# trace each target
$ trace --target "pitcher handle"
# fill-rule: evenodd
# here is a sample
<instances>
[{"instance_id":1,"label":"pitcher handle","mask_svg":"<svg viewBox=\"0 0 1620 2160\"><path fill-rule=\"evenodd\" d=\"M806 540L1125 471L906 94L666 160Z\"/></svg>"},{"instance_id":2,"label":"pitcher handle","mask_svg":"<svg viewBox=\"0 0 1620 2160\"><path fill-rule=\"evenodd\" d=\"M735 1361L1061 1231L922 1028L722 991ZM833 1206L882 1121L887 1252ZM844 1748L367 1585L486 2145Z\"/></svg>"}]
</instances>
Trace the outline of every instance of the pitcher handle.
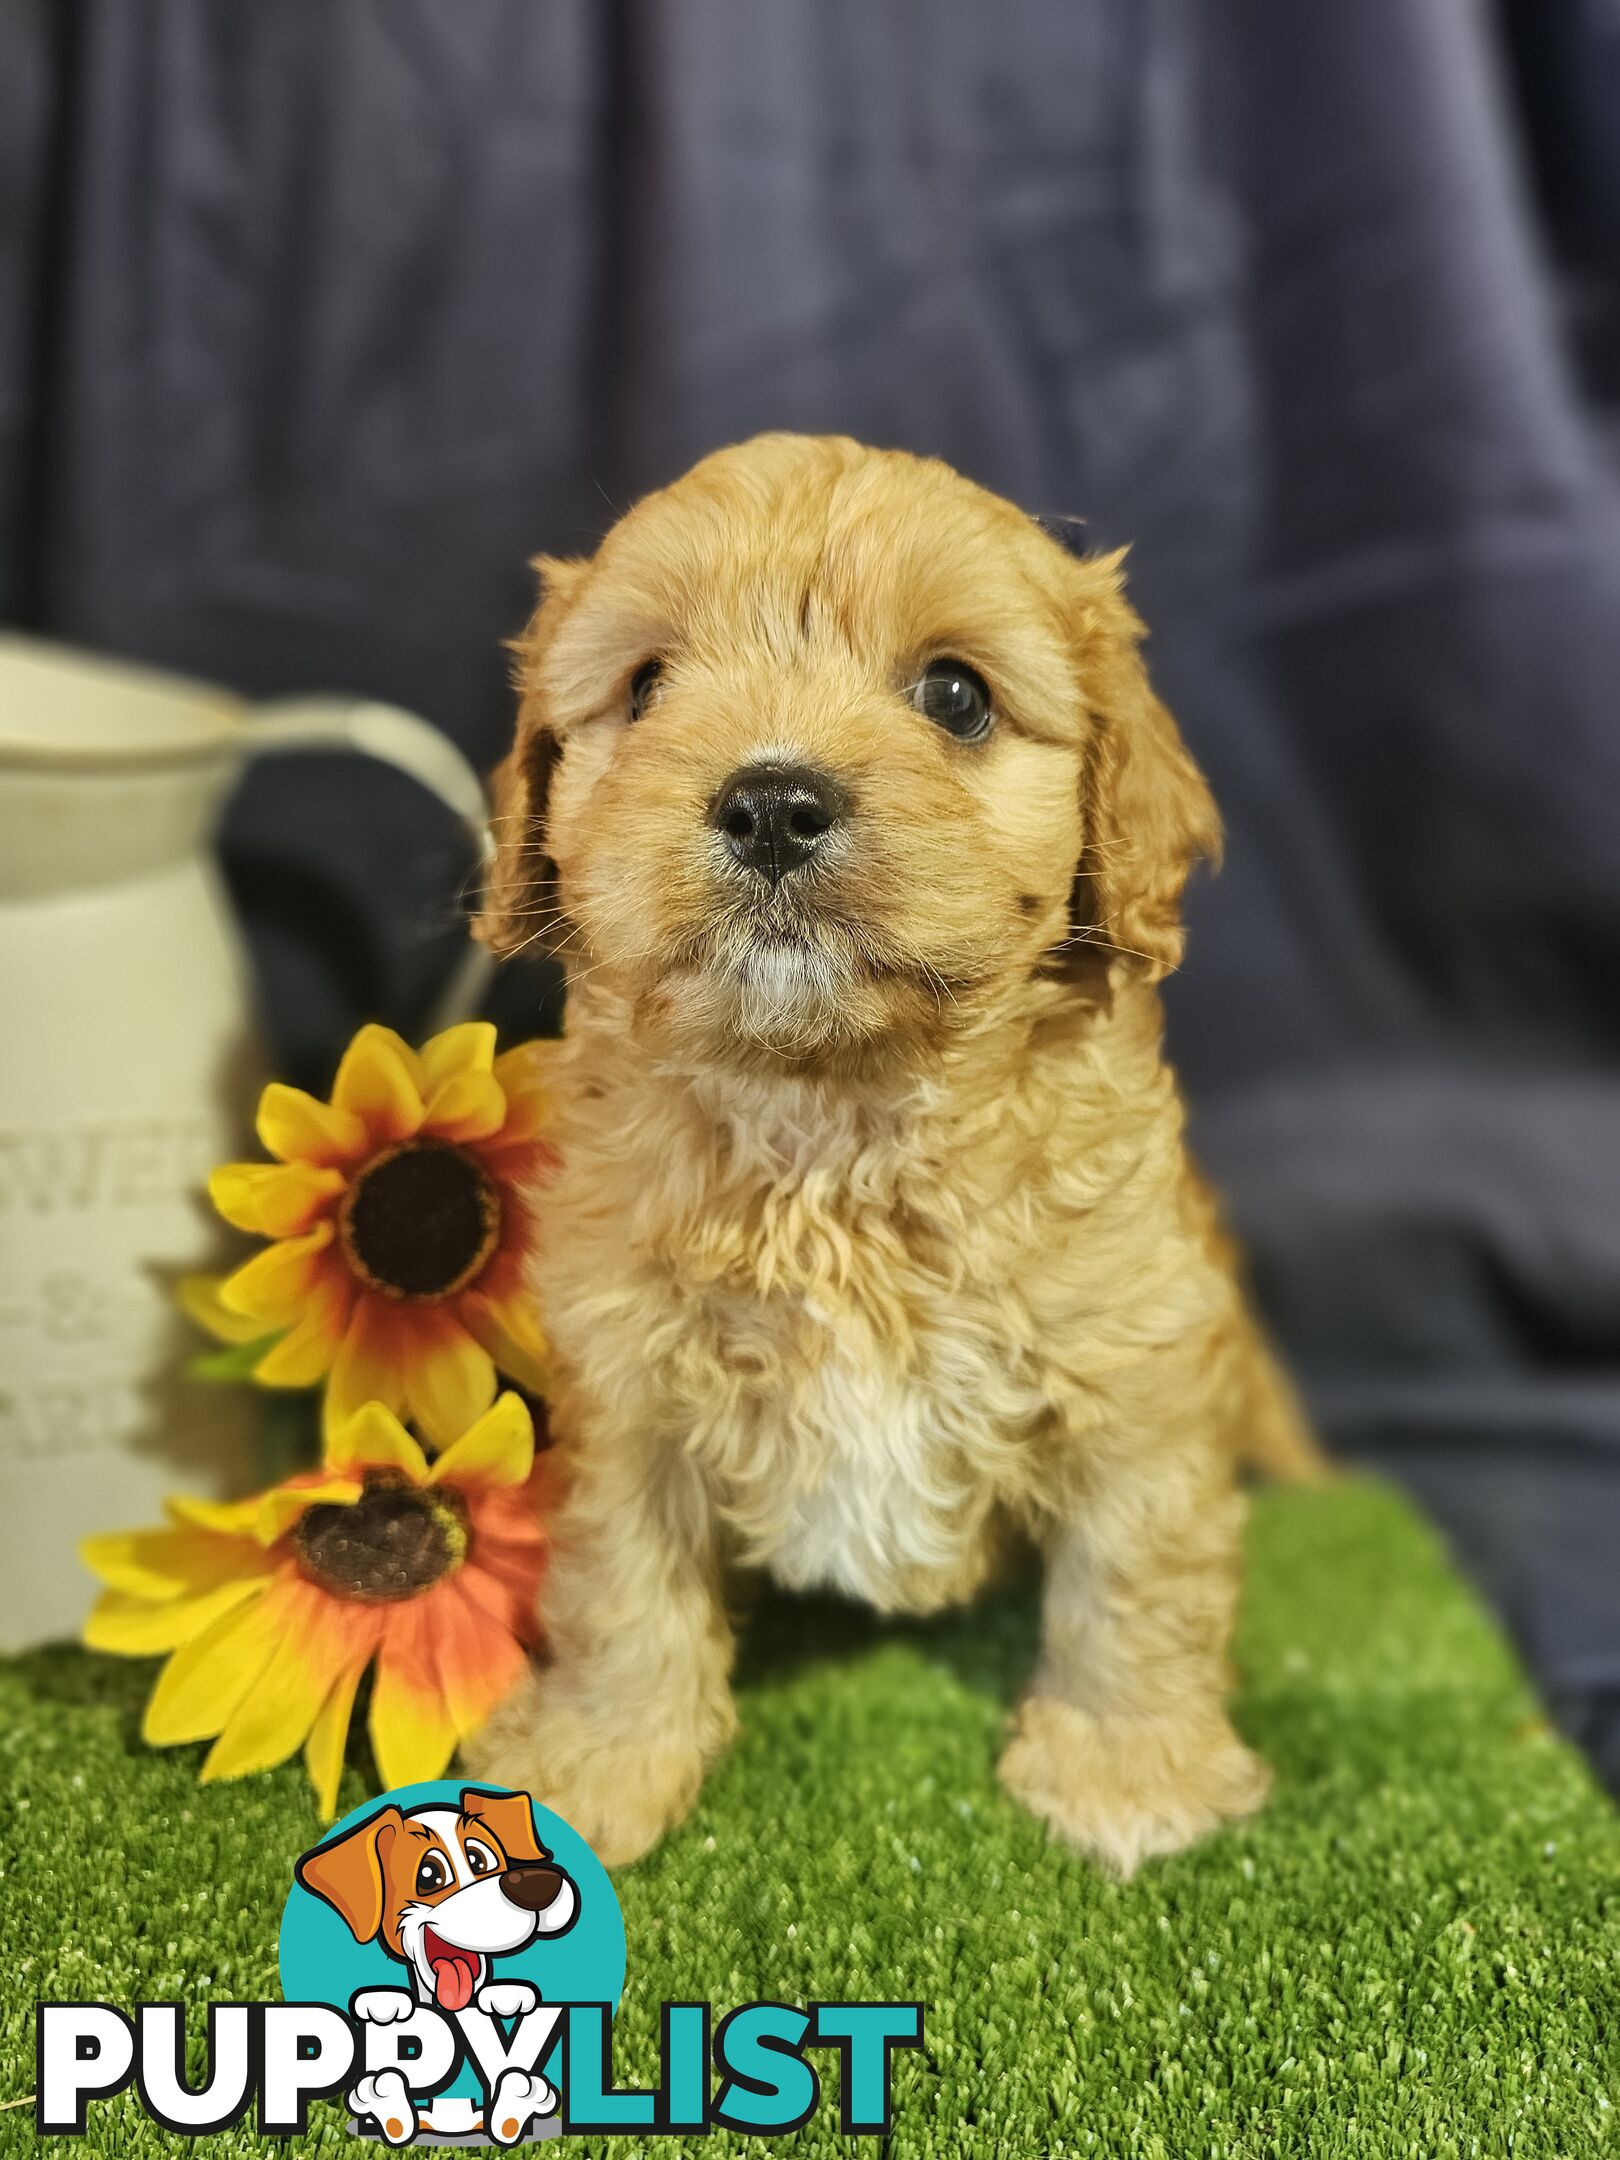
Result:
<instances>
[{"instance_id":1,"label":"pitcher handle","mask_svg":"<svg viewBox=\"0 0 1620 2160\"><path fill-rule=\"evenodd\" d=\"M376 701L328 696L300 696L257 707L242 737L249 756L308 751L347 751L370 756L407 774L453 812L475 843L481 876L486 876L495 854L485 789L479 775L460 749L429 722L406 710ZM475 1015L493 973L494 959L483 947L470 942L428 1021L430 1033Z\"/></svg>"}]
</instances>

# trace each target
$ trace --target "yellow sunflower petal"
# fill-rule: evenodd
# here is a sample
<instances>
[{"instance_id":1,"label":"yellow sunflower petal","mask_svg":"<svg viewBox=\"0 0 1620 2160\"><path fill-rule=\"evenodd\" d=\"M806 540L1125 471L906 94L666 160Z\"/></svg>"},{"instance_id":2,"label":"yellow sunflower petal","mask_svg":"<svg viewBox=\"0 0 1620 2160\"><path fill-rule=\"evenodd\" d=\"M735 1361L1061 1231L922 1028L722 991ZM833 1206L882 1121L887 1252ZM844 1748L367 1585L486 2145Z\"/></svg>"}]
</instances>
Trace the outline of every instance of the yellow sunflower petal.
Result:
<instances>
[{"instance_id":1,"label":"yellow sunflower petal","mask_svg":"<svg viewBox=\"0 0 1620 2160\"><path fill-rule=\"evenodd\" d=\"M176 1300L189 1318L203 1330L221 1342L236 1344L252 1342L262 1338L266 1331L263 1322L255 1317L241 1314L223 1304L219 1295L221 1279L218 1275L195 1274L181 1277L175 1287Z\"/></svg>"},{"instance_id":2,"label":"yellow sunflower petal","mask_svg":"<svg viewBox=\"0 0 1620 2160\"><path fill-rule=\"evenodd\" d=\"M413 1328L414 1340L405 1372L406 1395L411 1414L435 1449L449 1448L489 1407L496 1392L496 1374L490 1354L453 1318L442 1311L423 1315Z\"/></svg>"},{"instance_id":3,"label":"yellow sunflower petal","mask_svg":"<svg viewBox=\"0 0 1620 2160\"><path fill-rule=\"evenodd\" d=\"M237 1606L176 1649L164 1669L148 1703L141 1729L147 1744L161 1747L214 1737L261 1678L277 1648L280 1633L274 1593L269 1591Z\"/></svg>"},{"instance_id":4,"label":"yellow sunflower petal","mask_svg":"<svg viewBox=\"0 0 1620 2160\"><path fill-rule=\"evenodd\" d=\"M387 1300L364 1293L356 1300L341 1344L334 1359L323 1402L323 1431L329 1441L365 1403L374 1401L397 1413L404 1408L404 1341L401 1318Z\"/></svg>"},{"instance_id":5,"label":"yellow sunflower petal","mask_svg":"<svg viewBox=\"0 0 1620 2160\"><path fill-rule=\"evenodd\" d=\"M515 1393L507 1392L434 1461L429 1482L457 1485L518 1485L528 1479L534 1463L534 1430L529 1410Z\"/></svg>"},{"instance_id":6,"label":"yellow sunflower petal","mask_svg":"<svg viewBox=\"0 0 1620 2160\"><path fill-rule=\"evenodd\" d=\"M321 1821L330 1822L335 1813L354 1701L367 1659L356 1659L332 1684L310 1730L305 1745L306 1768L316 1796Z\"/></svg>"},{"instance_id":7,"label":"yellow sunflower petal","mask_svg":"<svg viewBox=\"0 0 1620 2160\"><path fill-rule=\"evenodd\" d=\"M350 1659L339 1629L306 1626L307 1601L291 1604L282 1619L282 1641L260 1681L231 1714L199 1772L203 1783L245 1776L281 1763L305 1742L336 1678Z\"/></svg>"},{"instance_id":8,"label":"yellow sunflower petal","mask_svg":"<svg viewBox=\"0 0 1620 2160\"><path fill-rule=\"evenodd\" d=\"M466 1073L490 1074L493 1070L497 1032L493 1023L474 1021L449 1028L431 1038L417 1054L423 1090L430 1094L456 1075Z\"/></svg>"},{"instance_id":9,"label":"yellow sunflower petal","mask_svg":"<svg viewBox=\"0 0 1620 2160\"><path fill-rule=\"evenodd\" d=\"M275 1163L236 1163L220 1166L209 1176L208 1191L216 1211L236 1228L276 1239L297 1236L306 1231L324 1207L343 1191L346 1180L341 1168L298 1162L289 1164Z\"/></svg>"},{"instance_id":10,"label":"yellow sunflower petal","mask_svg":"<svg viewBox=\"0 0 1620 2160\"><path fill-rule=\"evenodd\" d=\"M456 1740L455 1724L440 1687L426 1634L413 1607L397 1610L381 1649L369 1715L369 1729L378 1771L385 1789L441 1777L447 1768Z\"/></svg>"},{"instance_id":11,"label":"yellow sunflower petal","mask_svg":"<svg viewBox=\"0 0 1620 2160\"><path fill-rule=\"evenodd\" d=\"M260 1501L259 1494L233 1501L222 1501L188 1495L170 1496L164 1503L165 1510L174 1522L244 1540L251 1540ZM244 1544L244 1550L251 1551L251 1545Z\"/></svg>"},{"instance_id":12,"label":"yellow sunflower petal","mask_svg":"<svg viewBox=\"0 0 1620 2160\"><path fill-rule=\"evenodd\" d=\"M179 1525L168 1528L147 1529L86 1537L78 1547L83 1564L111 1588L151 1600L174 1598L211 1588L238 1567L242 1554L231 1545L201 1528Z\"/></svg>"},{"instance_id":13,"label":"yellow sunflower petal","mask_svg":"<svg viewBox=\"0 0 1620 2160\"><path fill-rule=\"evenodd\" d=\"M256 1521L256 1534L261 1545L269 1546L287 1533L309 1507L323 1504L352 1505L361 1497L362 1487L358 1477L330 1476L298 1485L284 1484L265 1493L260 1499Z\"/></svg>"},{"instance_id":14,"label":"yellow sunflower petal","mask_svg":"<svg viewBox=\"0 0 1620 2160\"><path fill-rule=\"evenodd\" d=\"M367 1022L360 1027L352 1038L339 1067L341 1073L344 1064L350 1063L358 1050L386 1050L400 1062L413 1082L421 1088L422 1075L418 1052L398 1031L380 1022ZM338 1101L338 1090L335 1082L332 1100Z\"/></svg>"},{"instance_id":15,"label":"yellow sunflower petal","mask_svg":"<svg viewBox=\"0 0 1620 2160\"><path fill-rule=\"evenodd\" d=\"M393 1412L380 1402L369 1401L326 1438L325 1459L328 1469L346 1471L372 1467L388 1467L402 1471L413 1484L427 1483L430 1469L422 1449Z\"/></svg>"},{"instance_id":16,"label":"yellow sunflower petal","mask_svg":"<svg viewBox=\"0 0 1620 2160\"><path fill-rule=\"evenodd\" d=\"M320 1101L302 1090L272 1082L261 1095L256 1122L257 1135L267 1152L283 1163L303 1162L319 1166L342 1165L353 1161L365 1148L369 1139L364 1121L352 1112Z\"/></svg>"},{"instance_id":17,"label":"yellow sunflower petal","mask_svg":"<svg viewBox=\"0 0 1620 2160\"><path fill-rule=\"evenodd\" d=\"M533 1038L514 1046L496 1058L492 1069L509 1093L530 1093L547 1090L564 1047L561 1037Z\"/></svg>"},{"instance_id":18,"label":"yellow sunflower petal","mask_svg":"<svg viewBox=\"0 0 1620 2160\"><path fill-rule=\"evenodd\" d=\"M333 1106L362 1119L375 1144L398 1142L412 1137L421 1127L424 1104L418 1081L415 1054L395 1031L370 1023L356 1034L340 1063L332 1091Z\"/></svg>"},{"instance_id":19,"label":"yellow sunflower petal","mask_svg":"<svg viewBox=\"0 0 1620 2160\"><path fill-rule=\"evenodd\" d=\"M334 1278L315 1284L302 1318L266 1352L254 1367L253 1377L264 1386L294 1388L313 1386L330 1371L342 1342L354 1302L352 1287Z\"/></svg>"},{"instance_id":20,"label":"yellow sunflower petal","mask_svg":"<svg viewBox=\"0 0 1620 2160\"><path fill-rule=\"evenodd\" d=\"M170 1652L262 1589L262 1580L250 1575L231 1580L197 1595L171 1599L157 1603L116 1590L105 1591L83 1625L81 1640L91 1650L125 1656L144 1656Z\"/></svg>"},{"instance_id":21,"label":"yellow sunflower petal","mask_svg":"<svg viewBox=\"0 0 1620 2160\"><path fill-rule=\"evenodd\" d=\"M549 1040L520 1045L496 1058L493 1071L507 1099L508 1111L502 1142L530 1140L546 1133L552 1118L553 1092L549 1076L561 1045Z\"/></svg>"},{"instance_id":22,"label":"yellow sunflower petal","mask_svg":"<svg viewBox=\"0 0 1620 2160\"><path fill-rule=\"evenodd\" d=\"M253 1316L272 1326L289 1326L300 1317L321 1278L321 1256L332 1242L334 1231L331 1222L321 1222L301 1237L277 1241L221 1282L220 1298L228 1308Z\"/></svg>"},{"instance_id":23,"label":"yellow sunflower petal","mask_svg":"<svg viewBox=\"0 0 1620 2160\"><path fill-rule=\"evenodd\" d=\"M499 1371L531 1393L542 1398L549 1394L550 1380L547 1347L528 1299L520 1297L498 1300L474 1293L464 1295L457 1303L458 1318L489 1353Z\"/></svg>"},{"instance_id":24,"label":"yellow sunflower petal","mask_svg":"<svg viewBox=\"0 0 1620 2160\"><path fill-rule=\"evenodd\" d=\"M448 1077L429 1097L422 1128L448 1141L466 1142L484 1140L501 1131L507 1117L507 1100L498 1082L487 1073L465 1072Z\"/></svg>"}]
</instances>

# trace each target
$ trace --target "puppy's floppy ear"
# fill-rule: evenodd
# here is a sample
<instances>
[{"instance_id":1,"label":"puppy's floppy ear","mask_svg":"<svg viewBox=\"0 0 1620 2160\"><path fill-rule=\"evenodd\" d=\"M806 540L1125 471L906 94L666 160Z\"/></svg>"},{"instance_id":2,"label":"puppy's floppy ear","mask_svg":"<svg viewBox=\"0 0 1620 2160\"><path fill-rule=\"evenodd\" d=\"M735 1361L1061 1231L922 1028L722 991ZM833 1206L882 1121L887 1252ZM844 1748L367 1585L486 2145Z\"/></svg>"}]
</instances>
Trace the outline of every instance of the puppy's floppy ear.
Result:
<instances>
[{"instance_id":1,"label":"puppy's floppy ear","mask_svg":"<svg viewBox=\"0 0 1620 2160\"><path fill-rule=\"evenodd\" d=\"M516 1862L548 1861L550 1854L536 1839L530 1797L523 1793L498 1793L469 1788L462 1791L460 1804L463 1815L485 1824L494 1835L507 1859Z\"/></svg>"},{"instance_id":2,"label":"puppy's floppy ear","mask_svg":"<svg viewBox=\"0 0 1620 2160\"><path fill-rule=\"evenodd\" d=\"M391 1804L340 1838L313 1848L295 1862L295 1880L338 1911L359 1943L369 1942L379 1934L385 1915L385 1869L390 1846L404 1824L400 1810Z\"/></svg>"},{"instance_id":3,"label":"puppy's floppy ear","mask_svg":"<svg viewBox=\"0 0 1620 2160\"><path fill-rule=\"evenodd\" d=\"M558 927L556 873L545 847L545 825L551 774L559 753L556 739L547 723L539 677L541 657L557 620L586 567L585 561L540 557L533 564L542 584L540 601L524 633L513 642L520 704L515 745L492 776L494 859L487 875L482 905L473 933L497 954L507 954L528 943L546 946Z\"/></svg>"},{"instance_id":4,"label":"puppy's floppy ear","mask_svg":"<svg viewBox=\"0 0 1620 2160\"><path fill-rule=\"evenodd\" d=\"M1071 897L1069 938L1061 954L1065 967L1079 978L1102 976L1118 960L1143 979L1155 983L1179 965L1184 944L1180 901L1190 870L1201 856L1219 861L1222 832L1215 804L1168 711L1152 690L1139 649L1145 629L1123 596L1120 553L1081 564L1084 582L1074 623L1081 690L1093 723L1082 783L1082 848Z\"/></svg>"}]
</instances>

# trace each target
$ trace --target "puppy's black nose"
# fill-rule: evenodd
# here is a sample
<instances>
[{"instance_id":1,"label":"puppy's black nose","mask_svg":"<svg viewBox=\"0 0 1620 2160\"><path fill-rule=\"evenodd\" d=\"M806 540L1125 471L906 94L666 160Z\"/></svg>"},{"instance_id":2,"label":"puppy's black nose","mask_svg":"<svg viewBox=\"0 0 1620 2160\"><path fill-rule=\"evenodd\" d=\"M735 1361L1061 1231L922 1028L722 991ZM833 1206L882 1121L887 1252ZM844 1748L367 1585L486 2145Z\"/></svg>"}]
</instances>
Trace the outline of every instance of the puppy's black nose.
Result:
<instances>
[{"instance_id":1,"label":"puppy's black nose","mask_svg":"<svg viewBox=\"0 0 1620 2160\"><path fill-rule=\"evenodd\" d=\"M723 786L710 807L709 818L738 862L775 884L811 858L849 808L846 795L830 776L807 766L760 766L740 768Z\"/></svg>"},{"instance_id":2,"label":"puppy's black nose","mask_svg":"<svg viewBox=\"0 0 1620 2160\"><path fill-rule=\"evenodd\" d=\"M509 1901L523 1910L539 1913L548 1909L560 1893L564 1879L561 1869L549 1864L521 1863L506 1867L500 1878L502 1892Z\"/></svg>"}]
</instances>

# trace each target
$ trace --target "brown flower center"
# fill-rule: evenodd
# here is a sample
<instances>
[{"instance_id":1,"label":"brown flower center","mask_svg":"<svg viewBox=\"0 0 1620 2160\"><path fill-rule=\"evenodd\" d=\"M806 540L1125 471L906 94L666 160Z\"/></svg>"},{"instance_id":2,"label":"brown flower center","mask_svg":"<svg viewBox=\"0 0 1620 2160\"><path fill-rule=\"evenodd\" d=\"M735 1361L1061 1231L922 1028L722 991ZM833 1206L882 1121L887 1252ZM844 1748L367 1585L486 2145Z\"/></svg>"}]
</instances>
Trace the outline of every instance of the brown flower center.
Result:
<instances>
[{"instance_id":1,"label":"brown flower center","mask_svg":"<svg viewBox=\"0 0 1620 2160\"><path fill-rule=\"evenodd\" d=\"M393 1602L416 1596L459 1567L466 1553L468 1538L465 1509L459 1494L443 1487L426 1490L406 1484L396 1473L380 1469L365 1472L362 1496L352 1505L321 1503L307 1509L293 1530L292 1542L299 1568L306 1578L337 1597L366 1602Z\"/></svg>"},{"instance_id":2,"label":"brown flower center","mask_svg":"<svg viewBox=\"0 0 1620 2160\"><path fill-rule=\"evenodd\" d=\"M457 1294L478 1274L494 1250L500 1231L500 1198L494 1182L471 1154L440 1140L409 1141L370 1160L350 1185L340 1216L340 1235L352 1266L372 1288L399 1300L438 1301Z\"/></svg>"}]
</instances>

